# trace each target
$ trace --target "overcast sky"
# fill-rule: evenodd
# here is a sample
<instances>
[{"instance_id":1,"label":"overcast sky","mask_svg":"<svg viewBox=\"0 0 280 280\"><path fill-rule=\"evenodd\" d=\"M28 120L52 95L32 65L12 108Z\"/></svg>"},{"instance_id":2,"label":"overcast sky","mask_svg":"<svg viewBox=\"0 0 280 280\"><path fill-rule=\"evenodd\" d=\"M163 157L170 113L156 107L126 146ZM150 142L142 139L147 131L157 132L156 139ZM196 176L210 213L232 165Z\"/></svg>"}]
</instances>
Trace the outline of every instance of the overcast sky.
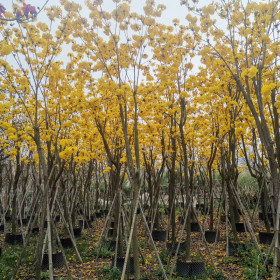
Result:
<instances>
[{"instance_id":1,"label":"overcast sky","mask_svg":"<svg viewBox=\"0 0 280 280\"><path fill-rule=\"evenodd\" d=\"M162 18L158 20L166 24L172 24L172 20L177 17L183 24L187 11L186 7L180 5L180 0L155 0L156 4L164 4L166 7L166 9L162 16ZM145 0L132 0L132 4L131 7L133 11L142 12L145 4ZM37 7L41 7L47 0L25 0L25 3L33 5ZM11 11L11 7L13 0L0 0L0 4L1 2L7 9L7 10ZM113 2L110 0L104 0L103 4L105 9L113 9L112 4ZM49 0L47 6L56 5L60 4L60 0ZM199 1L204 5L206 5L213 1L210 0ZM74 0L74 2L82 4L84 3L84 0Z\"/></svg>"}]
</instances>

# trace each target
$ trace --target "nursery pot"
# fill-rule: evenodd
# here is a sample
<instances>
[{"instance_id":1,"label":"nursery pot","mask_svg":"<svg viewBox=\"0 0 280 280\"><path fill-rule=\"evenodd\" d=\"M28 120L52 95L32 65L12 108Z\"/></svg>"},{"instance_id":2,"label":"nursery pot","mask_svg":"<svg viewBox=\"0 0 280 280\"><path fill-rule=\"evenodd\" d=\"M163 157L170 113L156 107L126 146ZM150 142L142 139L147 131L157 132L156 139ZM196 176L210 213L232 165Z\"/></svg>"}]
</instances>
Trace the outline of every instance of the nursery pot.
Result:
<instances>
[{"instance_id":1,"label":"nursery pot","mask_svg":"<svg viewBox=\"0 0 280 280\"><path fill-rule=\"evenodd\" d=\"M39 233L39 227L35 227L32 229L32 233Z\"/></svg>"},{"instance_id":2,"label":"nursery pot","mask_svg":"<svg viewBox=\"0 0 280 280\"><path fill-rule=\"evenodd\" d=\"M267 216L269 221L272 222L273 222L273 214L269 212L268 211ZM260 220L264 220L264 213L263 212L259 212L259 218Z\"/></svg>"},{"instance_id":3,"label":"nursery pot","mask_svg":"<svg viewBox=\"0 0 280 280\"><path fill-rule=\"evenodd\" d=\"M274 233L263 232L259 232L259 240L260 244L271 244L272 241L274 236ZM278 239L280 237L280 233L279 235Z\"/></svg>"},{"instance_id":4,"label":"nursery pot","mask_svg":"<svg viewBox=\"0 0 280 280\"><path fill-rule=\"evenodd\" d=\"M240 233L245 232L245 227L244 223L235 223L236 229L236 231Z\"/></svg>"},{"instance_id":5,"label":"nursery pot","mask_svg":"<svg viewBox=\"0 0 280 280\"><path fill-rule=\"evenodd\" d=\"M199 224L196 222L192 222L191 225L191 232L199 232L200 231Z\"/></svg>"},{"instance_id":6,"label":"nursery pot","mask_svg":"<svg viewBox=\"0 0 280 280\"><path fill-rule=\"evenodd\" d=\"M164 241L166 240L167 232L163 230L153 230L152 233L152 237L154 241Z\"/></svg>"},{"instance_id":7,"label":"nursery pot","mask_svg":"<svg viewBox=\"0 0 280 280\"><path fill-rule=\"evenodd\" d=\"M196 205L196 209L199 210L200 209L204 209L204 203L197 203Z\"/></svg>"},{"instance_id":8,"label":"nursery pot","mask_svg":"<svg viewBox=\"0 0 280 280\"><path fill-rule=\"evenodd\" d=\"M149 209L150 208L149 203L148 205L147 203L143 205L143 209L144 211Z\"/></svg>"},{"instance_id":9,"label":"nursery pot","mask_svg":"<svg viewBox=\"0 0 280 280\"><path fill-rule=\"evenodd\" d=\"M60 215L57 215L54 219L55 224L56 222L60 222Z\"/></svg>"},{"instance_id":10,"label":"nursery pot","mask_svg":"<svg viewBox=\"0 0 280 280\"><path fill-rule=\"evenodd\" d=\"M114 232L114 229L112 228L111 227L108 231L108 237L112 237Z\"/></svg>"},{"instance_id":11,"label":"nursery pot","mask_svg":"<svg viewBox=\"0 0 280 280\"><path fill-rule=\"evenodd\" d=\"M177 263L177 272L180 276L184 277L199 276L203 275L205 272L205 266L204 262L183 262L178 260Z\"/></svg>"},{"instance_id":12,"label":"nursery pot","mask_svg":"<svg viewBox=\"0 0 280 280\"><path fill-rule=\"evenodd\" d=\"M134 274L134 258L132 257L131 256L129 260L128 258L128 261L126 269L126 273L127 275L129 271L129 274ZM116 262L116 266L121 272L123 269L125 258L117 258ZM114 265L114 257L112 260L112 268Z\"/></svg>"},{"instance_id":13,"label":"nursery pot","mask_svg":"<svg viewBox=\"0 0 280 280\"><path fill-rule=\"evenodd\" d=\"M167 244L166 242L166 247L169 252L174 255L175 255L178 245L178 242L175 243L173 247L172 244L173 243L168 242ZM179 253L179 254L184 252L186 250L187 244L186 242L181 242L180 245L178 253Z\"/></svg>"},{"instance_id":14,"label":"nursery pot","mask_svg":"<svg viewBox=\"0 0 280 280\"><path fill-rule=\"evenodd\" d=\"M96 218L101 218L102 217L102 213L100 212L96 212L95 214Z\"/></svg>"},{"instance_id":15,"label":"nursery pot","mask_svg":"<svg viewBox=\"0 0 280 280\"><path fill-rule=\"evenodd\" d=\"M181 224L185 223L184 222L184 217L183 216L179 216L178 218L178 222Z\"/></svg>"},{"instance_id":16,"label":"nursery pot","mask_svg":"<svg viewBox=\"0 0 280 280\"><path fill-rule=\"evenodd\" d=\"M220 237L219 232L218 233L215 231L205 231L205 238L208 243L214 243L216 239L216 235L217 236L217 240L218 242Z\"/></svg>"},{"instance_id":17,"label":"nursery pot","mask_svg":"<svg viewBox=\"0 0 280 280\"><path fill-rule=\"evenodd\" d=\"M65 265L65 261L62 252L55 252L57 253L53 253L52 256L53 268L60 268L64 266ZM47 269L48 269L49 263L48 257L48 253L45 253L43 256L43 258L41 266L42 270Z\"/></svg>"},{"instance_id":18,"label":"nursery pot","mask_svg":"<svg viewBox=\"0 0 280 280\"><path fill-rule=\"evenodd\" d=\"M204 207L204 205L200 210L203 215L207 214L208 210L208 207Z\"/></svg>"},{"instance_id":19,"label":"nursery pot","mask_svg":"<svg viewBox=\"0 0 280 280\"><path fill-rule=\"evenodd\" d=\"M11 245L20 244L20 245L23 244L23 239L22 234L15 234L7 233L5 237L5 241L6 243Z\"/></svg>"},{"instance_id":20,"label":"nursery pot","mask_svg":"<svg viewBox=\"0 0 280 280\"><path fill-rule=\"evenodd\" d=\"M104 216L108 215L109 211L108 209L102 209L104 210L100 210L101 216L106 215Z\"/></svg>"},{"instance_id":21,"label":"nursery pot","mask_svg":"<svg viewBox=\"0 0 280 280\"><path fill-rule=\"evenodd\" d=\"M73 228L73 232L75 237L80 237L82 232L82 228L80 227L76 228Z\"/></svg>"},{"instance_id":22,"label":"nursery pot","mask_svg":"<svg viewBox=\"0 0 280 280\"><path fill-rule=\"evenodd\" d=\"M22 221L22 225L25 226L29 225L28 224L28 219L26 218L21 219L23 220L18 219L18 225L21 225L21 221Z\"/></svg>"},{"instance_id":23,"label":"nursery pot","mask_svg":"<svg viewBox=\"0 0 280 280\"><path fill-rule=\"evenodd\" d=\"M5 218L6 222L10 222L11 220L11 216L5 216Z\"/></svg>"},{"instance_id":24,"label":"nursery pot","mask_svg":"<svg viewBox=\"0 0 280 280\"><path fill-rule=\"evenodd\" d=\"M65 238L60 238L61 243L63 248L72 248L73 246L73 244L71 238L67 237Z\"/></svg>"}]
</instances>

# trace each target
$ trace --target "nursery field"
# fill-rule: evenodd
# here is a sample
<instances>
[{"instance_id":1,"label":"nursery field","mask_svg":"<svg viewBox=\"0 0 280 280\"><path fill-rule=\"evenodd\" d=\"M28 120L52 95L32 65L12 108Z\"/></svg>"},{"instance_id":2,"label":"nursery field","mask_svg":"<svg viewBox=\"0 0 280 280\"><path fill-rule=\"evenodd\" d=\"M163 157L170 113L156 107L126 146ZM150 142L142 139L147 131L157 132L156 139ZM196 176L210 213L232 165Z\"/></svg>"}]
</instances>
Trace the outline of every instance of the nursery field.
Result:
<instances>
[{"instance_id":1,"label":"nursery field","mask_svg":"<svg viewBox=\"0 0 280 280\"><path fill-rule=\"evenodd\" d=\"M280 211L280 63L280 1L264 0L72 0L0 0L0 279L51 279L148 279L279 279L280 257L279 239Z\"/></svg>"},{"instance_id":2,"label":"nursery field","mask_svg":"<svg viewBox=\"0 0 280 280\"><path fill-rule=\"evenodd\" d=\"M186 238L187 232L184 226L184 210L182 202L180 207L176 207L176 241L173 247L170 239L168 217L165 213L164 205L159 206L158 219L153 228L148 215L141 215L142 211L137 211L138 225L141 279L165 279L163 273L171 279L271 279L272 267L272 255L268 256L267 265L262 266L273 238L273 233L267 234L262 215L255 213L253 228L257 244L254 243L248 229L251 224L250 219L253 211L249 211L236 223L237 231L237 240L233 236L230 222L226 223L226 217L223 211L218 211L214 218L215 228L220 230L209 231L209 214L203 203L197 203L193 209L196 218L191 223L191 235L190 262L186 258ZM54 279L120 279L123 266L124 252L127 246L127 232L121 237L116 235L114 218L114 214L105 209L94 213L89 219L83 219L83 215L78 217L74 227L73 236L76 248L74 249L72 240L67 232L60 216L54 216L54 224L59 234L61 246L57 242L53 248L53 255ZM0 279L10 279L25 242L8 239L9 234L2 231L1 238ZM17 279L34 279L33 267L34 259L33 249L38 233L38 227L34 227L19 269ZM47 252L43 257L41 279L49 279ZM133 261L128 263L128 267L126 275L129 279L134 279ZM11 225L8 218L5 225L5 232L9 231ZM22 226L21 232L26 233L28 224ZM183 265L195 264L191 271ZM21 220L23 224L33 220L29 218ZM115 247L123 241L122 249ZM156 255L156 250L162 264L162 268ZM179 242L180 244L177 254L175 253ZM77 251L79 252L82 262L77 255ZM146 209L144 213L148 214L150 210ZM248 223L244 222L245 217Z\"/></svg>"}]
</instances>

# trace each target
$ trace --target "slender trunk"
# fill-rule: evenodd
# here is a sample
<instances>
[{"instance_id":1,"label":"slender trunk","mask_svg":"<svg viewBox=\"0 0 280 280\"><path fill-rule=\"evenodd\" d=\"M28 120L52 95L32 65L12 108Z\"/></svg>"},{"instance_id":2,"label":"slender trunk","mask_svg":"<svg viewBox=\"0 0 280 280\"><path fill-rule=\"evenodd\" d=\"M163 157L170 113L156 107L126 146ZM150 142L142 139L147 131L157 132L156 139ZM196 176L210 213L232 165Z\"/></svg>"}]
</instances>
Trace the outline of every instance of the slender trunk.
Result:
<instances>
[{"instance_id":1,"label":"slender trunk","mask_svg":"<svg viewBox=\"0 0 280 280\"><path fill-rule=\"evenodd\" d=\"M18 220L17 222L17 195L18 191L17 189L20 176L21 172L20 159L19 149L17 149L16 163L16 167L14 180L13 183L13 191L12 210L12 234L16 234Z\"/></svg>"}]
</instances>

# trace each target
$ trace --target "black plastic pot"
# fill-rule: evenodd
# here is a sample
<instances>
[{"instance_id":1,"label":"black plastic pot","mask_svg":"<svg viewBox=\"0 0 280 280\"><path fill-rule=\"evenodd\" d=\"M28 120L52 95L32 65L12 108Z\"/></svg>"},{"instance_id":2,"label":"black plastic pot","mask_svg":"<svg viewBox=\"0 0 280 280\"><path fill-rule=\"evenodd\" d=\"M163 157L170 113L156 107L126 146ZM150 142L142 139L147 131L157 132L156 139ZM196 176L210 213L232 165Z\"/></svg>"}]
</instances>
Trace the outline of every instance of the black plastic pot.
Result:
<instances>
[{"instance_id":1,"label":"black plastic pot","mask_svg":"<svg viewBox=\"0 0 280 280\"><path fill-rule=\"evenodd\" d=\"M152 218L153 217L149 216L145 215L145 217L147 222L151 222Z\"/></svg>"},{"instance_id":2,"label":"black plastic pot","mask_svg":"<svg viewBox=\"0 0 280 280\"><path fill-rule=\"evenodd\" d=\"M109 211L108 209L102 209L100 210L101 216L103 216L106 215L104 216L108 215Z\"/></svg>"},{"instance_id":3,"label":"black plastic pot","mask_svg":"<svg viewBox=\"0 0 280 280\"><path fill-rule=\"evenodd\" d=\"M53 253L52 256L53 267L56 268L60 268L64 266L65 265L65 261L62 252L56 252L58 253ZM43 258L41 266L42 270L48 269L49 263L48 257L48 253L45 253L43 256Z\"/></svg>"},{"instance_id":4,"label":"black plastic pot","mask_svg":"<svg viewBox=\"0 0 280 280\"><path fill-rule=\"evenodd\" d=\"M5 216L5 218L6 222L10 222L11 220L11 216Z\"/></svg>"},{"instance_id":5,"label":"black plastic pot","mask_svg":"<svg viewBox=\"0 0 280 280\"><path fill-rule=\"evenodd\" d=\"M273 221L273 214L269 212L268 214L267 212L267 216L270 221ZM259 219L264 220L264 213L263 212L259 212Z\"/></svg>"},{"instance_id":6,"label":"black plastic pot","mask_svg":"<svg viewBox=\"0 0 280 280\"><path fill-rule=\"evenodd\" d=\"M166 247L169 252L174 255L175 255L177 249L178 243L177 241L173 247L172 248L172 243L168 243L170 242L166 243ZM186 249L187 243L185 242L181 242L180 245L178 253L179 253L179 254L184 252Z\"/></svg>"},{"instance_id":7,"label":"black plastic pot","mask_svg":"<svg viewBox=\"0 0 280 280\"><path fill-rule=\"evenodd\" d=\"M218 242L220 238L219 231L218 233L215 231L205 231L205 238L208 243L214 243L216 239L216 234L217 236L217 240Z\"/></svg>"},{"instance_id":8,"label":"black plastic pot","mask_svg":"<svg viewBox=\"0 0 280 280\"><path fill-rule=\"evenodd\" d=\"M72 248L73 246L73 244L71 238L67 237L68 238L61 238L60 240L63 248Z\"/></svg>"},{"instance_id":9,"label":"black plastic pot","mask_svg":"<svg viewBox=\"0 0 280 280\"><path fill-rule=\"evenodd\" d=\"M192 222L191 225L191 232L200 232L199 224L196 222Z\"/></svg>"},{"instance_id":10,"label":"black plastic pot","mask_svg":"<svg viewBox=\"0 0 280 280\"><path fill-rule=\"evenodd\" d=\"M154 241L164 241L166 240L167 232L162 230L153 230L152 233L152 237Z\"/></svg>"},{"instance_id":11,"label":"black plastic pot","mask_svg":"<svg viewBox=\"0 0 280 280\"><path fill-rule=\"evenodd\" d=\"M179 202L179 207L184 208L184 202Z\"/></svg>"},{"instance_id":12,"label":"black plastic pot","mask_svg":"<svg viewBox=\"0 0 280 280\"><path fill-rule=\"evenodd\" d=\"M129 274L133 275L134 273L134 258L132 257L130 257L130 259L127 264L126 271L126 273L127 275L129 271ZM121 272L123 269L125 258L117 258L116 262L116 266ZM114 257L112 260L112 268L114 265Z\"/></svg>"},{"instance_id":13,"label":"black plastic pot","mask_svg":"<svg viewBox=\"0 0 280 280\"><path fill-rule=\"evenodd\" d=\"M4 224L3 224L1 225L0 226L0 231L4 231Z\"/></svg>"},{"instance_id":14,"label":"black plastic pot","mask_svg":"<svg viewBox=\"0 0 280 280\"><path fill-rule=\"evenodd\" d=\"M274 236L274 233L260 232L259 233L259 240L260 244L271 244L272 241ZM280 233L279 236L278 238L280 238Z\"/></svg>"},{"instance_id":15,"label":"black plastic pot","mask_svg":"<svg viewBox=\"0 0 280 280\"><path fill-rule=\"evenodd\" d=\"M112 228L111 227L108 231L108 237L112 237L114 232L114 229Z\"/></svg>"},{"instance_id":16,"label":"black plastic pot","mask_svg":"<svg viewBox=\"0 0 280 280\"><path fill-rule=\"evenodd\" d=\"M32 233L39 233L39 227L35 227L32 229Z\"/></svg>"},{"instance_id":17,"label":"black plastic pot","mask_svg":"<svg viewBox=\"0 0 280 280\"><path fill-rule=\"evenodd\" d=\"M60 215L57 215L54 219L54 221L55 223L60 222Z\"/></svg>"},{"instance_id":18,"label":"black plastic pot","mask_svg":"<svg viewBox=\"0 0 280 280\"><path fill-rule=\"evenodd\" d=\"M7 244L14 245L18 244L22 245L23 243L23 238L21 234L15 234L7 233L5 237L5 241Z\"/></svg>"},{"instance_id":19,"label":"black plastic pot","mask_svg":"<svg viewBox=\"0 0 280 280\"><path fill-rule=\"evenodd\" d=\"M148 205L147 203L143 205L143 209L144 211L149 209L150 208L149 203Z\"/></svg>"},{"instance_id":20,"label":"black plastic pot","mask_svg":"<svg viewBox=\"0 0 280 280\"><path fill-rule=\"evenodd\" d=\"M81 237L82 229L83 228L79 227L77 228L73 228L73 232L75 237Z\"/></svg>"},{"instance_id":21,"label":"black plastic pot","mask_svg":"<svg viewBox=\"0 0 280 280\"><path fill-rule=\"evenodd\" d=\"M22 225L25 226L29 225L28 224L28 220L29 219L25 218L21 220L19 218L18 221L18 225L21 225L21 221L22 221Z\"/></svg>"},{"instance_id":22,"label":"black plastic pot","mask_svg":"<svg viewBox=\"0 0 280 280\"><path fill-rule=\"evenodd\" d=\"M184 223L184 217L183 216L179 216L178 219L179 223L182 224Z\"/></svg>"},{"instance_id":23,"label":"black plastic pot","mask_svg":"<svg viewBox=\"0 0 280 280\"><path fill-rule=\"evenodd\" d=\"M245 227L244 223L235 223L236 229L236 231L240 233L245 232Z\"/></svg>"},{"instance_id":24,"label":"black plastic pot","mask_svg":"<svg viewBox=\"0 0 280 280\"><path fill-rule=\"evenodd\" d=\"M200 209L201 213L204 215L208 213L208 207L204 207Z\"/></svg>"},{"instance_id":25,"label":"black plastic pot","mask_svg":"<svg viewBox=\"0 0 280 280\"><path fill-rule=\"evenodd\" d=\"M204 203L197 203L196 206L197 211L199 209L205 208L204 207Z\"/></svg>"},{"instance_id":26,"label":"black plastic pot","mask_svg":"<svg viewBox=\"0 0 280 280\"><path fill-rule=\"evenodd\" d=\"M177 272L179 276L185 277L200 276L204 274L205 274L205 266L204 262L183 262L178 260L177 263Z\"/></svg>"},{"instance_id":27,"label":"black plastic pot","mask_svg":"<svg viewBox=\"0 0 280 280\"><path fill-rule=\"evenodd\" d=\"M100 218L104 215L100 212L96 212L95 214L96 218Z\"/></svg>"},{"instance_id":28,"label":"black plastic pot","mask_svg":"<svg viewBox=\"0 0 280 280\"><path fill-rule=\"evenodd\" d=\"M110 226L110 228L114 228L115 224L115 222L113 221L111 221Z\"/></svg>"}]
</instances>

